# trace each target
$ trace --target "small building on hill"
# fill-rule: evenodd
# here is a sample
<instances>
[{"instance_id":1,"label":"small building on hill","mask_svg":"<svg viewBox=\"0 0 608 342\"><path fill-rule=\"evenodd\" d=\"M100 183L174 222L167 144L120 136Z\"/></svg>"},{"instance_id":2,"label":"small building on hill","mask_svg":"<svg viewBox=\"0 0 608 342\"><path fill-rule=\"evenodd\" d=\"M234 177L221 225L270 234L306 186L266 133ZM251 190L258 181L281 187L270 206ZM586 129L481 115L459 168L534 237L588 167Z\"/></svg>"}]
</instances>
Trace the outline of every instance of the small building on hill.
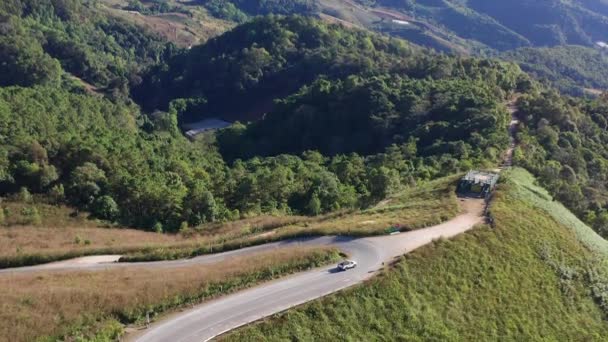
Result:
<instances>
[{"instance_id":1,"label":"small building on hill","mask_svg":"<svg viewBox=\"0 0 608 342\"><path fill-rule=\"evenodd\" d=\"M486 172L471 170L460 180L458 186L457 190L458 194L481 197L487 197L495 188L499 178L499 175L495 173Z\"/></svg>"},{"instance_id":2,"label":"small building on hill","mask_svg":"<svg viewBox=\"0 0 608 342\"><path fill-rule=\"evenodd\" d=\"M188 138L193 139L198 135L211 130L216 130L220 129L225 128L231 125L231 123L217 118L208 118L197 122L185 124L182 125L182 127L185 131L185 134Z\"/></svg>"}]
</instances>

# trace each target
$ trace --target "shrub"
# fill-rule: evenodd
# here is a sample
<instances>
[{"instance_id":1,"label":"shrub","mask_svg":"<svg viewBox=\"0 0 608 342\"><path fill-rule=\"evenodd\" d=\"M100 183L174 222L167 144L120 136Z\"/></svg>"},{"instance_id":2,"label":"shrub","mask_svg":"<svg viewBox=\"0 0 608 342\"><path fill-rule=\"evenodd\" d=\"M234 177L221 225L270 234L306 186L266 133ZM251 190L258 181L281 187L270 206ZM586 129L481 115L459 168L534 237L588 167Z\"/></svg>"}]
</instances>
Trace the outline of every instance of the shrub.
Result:
<instances>
[{"instance_id":1,"label":"shrub","mask_svg":"<svg viewBox=\"0 0 608 342\"><path fill-rule=\"evenodd\" d=\"M33 197L32 196L28 189L25 187L21 187L17 197L19 201L23 202L24 203L30 203L33 201Z\"/></svg>"},{"instance_id":2,"label":"shrub","mask_svg":"<svg viewBox=\"0 0 608 342\"><path fill-rule=\"evenodd\" d=\"M40 225L41 223L41 218L38 211L35 207L24 207L21 211L22 220L22 224L27 225L27 224L36 225Z\"/></svg>"},{"instance_id":3,"label":"shrub","mask_svg":"<svg viewBox=\"0 0 608 342\"><path fill-rule=\"evenodd\" d=\"M59 184L54 186L50 189L49 194L50 199L54 204L58 204L63 202L65 199L65 192L63 184Z\"/></svg>"},{"instance_id":4,"label":"shrub","mask_svg":"<svg viewBox=\"0 0 608 342\"><path fill-rule=\"evenodd\" d=\"M162 234L163 232L163 227L162 223L158 222L156 222L153 227L153 230L157 233Z\"/></svg>"}]
</instances>

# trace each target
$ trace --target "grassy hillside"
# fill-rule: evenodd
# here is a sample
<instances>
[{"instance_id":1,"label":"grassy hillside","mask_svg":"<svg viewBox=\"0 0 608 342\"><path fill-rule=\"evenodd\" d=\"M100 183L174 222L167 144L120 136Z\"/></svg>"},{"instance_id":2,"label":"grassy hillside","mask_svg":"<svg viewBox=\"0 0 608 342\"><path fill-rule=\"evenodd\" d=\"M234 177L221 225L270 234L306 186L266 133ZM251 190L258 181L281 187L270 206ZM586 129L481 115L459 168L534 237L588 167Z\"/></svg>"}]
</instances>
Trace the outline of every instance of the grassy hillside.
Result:
<instances>
[{"instance_id":1,"label":"grassy hillside","mask_svg":"<svg viewBox=\"0 0 608 342\"><path fill-rule=\"evenodd\" d=\"M450 241L440 241L409 254L381 276L365 284L273 317L225 336L223 340L240 341L317 339L322 340L482 340L573 340L604 341L608 336L606 293L607 285L606 270L601 263L608 243L594 236L593 232L561 207L557 210L542 190L534 186L532 177L523 170L517 169L506 174L492 205L491 212L495 220L495 227L484 226Z\"/></svg>"}]
</instances>

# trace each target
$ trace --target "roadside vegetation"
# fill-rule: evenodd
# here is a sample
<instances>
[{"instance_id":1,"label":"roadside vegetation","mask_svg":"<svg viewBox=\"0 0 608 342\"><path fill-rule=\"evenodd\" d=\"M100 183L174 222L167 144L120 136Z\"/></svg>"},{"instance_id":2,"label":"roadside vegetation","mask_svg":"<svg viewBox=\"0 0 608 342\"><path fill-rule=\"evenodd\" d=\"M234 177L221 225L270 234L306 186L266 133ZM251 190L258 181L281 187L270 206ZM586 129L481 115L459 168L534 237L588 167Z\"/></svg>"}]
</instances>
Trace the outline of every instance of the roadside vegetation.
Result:
<instances>
[{"instance_id":1,"label":"roadside vegetation","mask_svg":"<svg viewBox=\"0 0 608 342\"><path fill-rule=\"evenodd\" d=\"M236 331L223 337L223 341L262 341L307 339L326 340L379 340L571 340L604 341L608 335L607 316L608 279L606 269L596 253L588 249L586 241L594 233L564 209L549 213L545 209L554 209L550 199L533 184L534 178L521 169L504 174L506 181L501 184L492 202L491 214L494 218L494 227L483 225L452 240L442 240L408 254L393 267L368 283L305 305ZM606 247L606 241L597 238L596 243L601 244Z\"/></svg>"},{"instance_id":2,"label":"roadside vegetation","mask_svg":"<svg viewBox=\"0 0 608 342\"><path fill-rule=\"evenodd\" d=\"M85 212L74 217L72 209L40 203L6 202L0 204L8 214L0 231L0 268L27 266L89 255L112 254L123 254L122 262L176 259L229 250L296 237L327 235L369 236L385 234L396 230L407 231L441 223L457 215L460 210L454 189L458 176L449 176L425 183L393 195L367 210L344 210L314 217L290 215L264 215L228 222L209 223L172 234L166 234L109 226L105 222L88 219ZM38 223L27 222L18 215L32 210L36 211Z\"/></svg>"},{"instance_id":3,"label":"roadside vegetation","mask_svg":"<svg viewBox=\"0 0 608 342\"><path fill-rule=\"evenodd\" d=\"M76 211L72 208L62 205L54 205L38 202L34 199L11 198L0 201L0 268L23 266L38 264L67 259L86 255L124 253L140 249L151 244L172 243L182 240L175 236L157 234L130 229L117 228L107 222L91 219L88 213Z\"/></svg>"},{"instance_id":4,"label":"roadside vegetation","mask_svg":"<svg viewBox=\"0 0 608 342\"><path fill-rule=\"evenodd\" d=\"M361 237L387 234L396 231L408 231L435 225L451 219L461 211L455 193L455 183L458 177L452 176L439 179L393 196L383 201L373 208L359 211L342 211L312 218L308 217L269 217L259 220L246 220L227 223L214 230L204 226L199 229L200 238L189 244L179 244L172 246L151 247L124 255L119 261L126 262L168 260L192 257L199 255L225 251L293 238L332 235L355 236ZM213 234L204 233L213 230Z\"/></svg>"},{"instance_id":5,"label":"roadside vegetation","mask_svg":"<svg viewBox=\"0 0 608 342\"><path fill-rule=\"evenodd\" d=\"M104 270L96 272L52 272L31 274L8 273L0 275L0 290L3 294L0 315L0 340L20 342L24 341L87 340L104 341L115 340L122 334L125 324L143 324L148 313L152 320L158 315L177 308L192 305L282 276L337 261L340 257L338 250L327 248L299 248L279 249L245 257L235 257L210 265L202 265L167 268L135 268Z\"/></svg>"}]
</instances>

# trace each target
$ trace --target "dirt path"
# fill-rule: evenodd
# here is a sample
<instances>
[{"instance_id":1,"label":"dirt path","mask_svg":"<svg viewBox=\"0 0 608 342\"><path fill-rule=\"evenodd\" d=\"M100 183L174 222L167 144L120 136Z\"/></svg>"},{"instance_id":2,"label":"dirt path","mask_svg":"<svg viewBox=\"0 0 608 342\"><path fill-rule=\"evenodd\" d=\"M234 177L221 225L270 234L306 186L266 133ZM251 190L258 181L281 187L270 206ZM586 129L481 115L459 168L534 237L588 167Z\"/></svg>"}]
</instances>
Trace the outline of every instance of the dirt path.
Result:
<instances>
[{"instance_id":1,"label":"dirt path","mask_svg":"<svg viewBox=\"0 0 608 342\"><path fill-rule=\"evenodd\" d=\"M518 109L516 104L518 99L518 95L513 98L507 104L507 108L511 116L511 120L508 129L509 130L510 142L508 149L504 152L503 161L501 167L503 169L511 167L513 162L513 155L516 145L516 141L515 137L518 126L520 122L517 116Z\"/></svg>"}]
</instances>

